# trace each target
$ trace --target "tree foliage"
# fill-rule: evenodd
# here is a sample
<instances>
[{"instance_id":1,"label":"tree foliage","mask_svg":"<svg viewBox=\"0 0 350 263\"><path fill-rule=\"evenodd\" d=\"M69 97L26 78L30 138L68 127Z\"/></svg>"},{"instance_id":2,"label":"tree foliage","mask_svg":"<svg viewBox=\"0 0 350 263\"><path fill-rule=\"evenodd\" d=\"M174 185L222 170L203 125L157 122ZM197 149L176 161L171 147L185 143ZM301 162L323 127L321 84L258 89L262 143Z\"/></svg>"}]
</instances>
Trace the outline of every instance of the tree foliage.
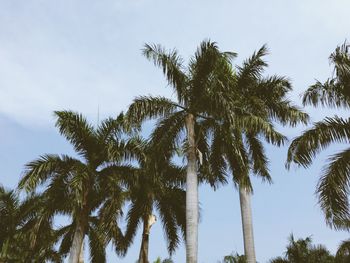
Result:
<instances>
[{"instance_id":1,"label":"tree foliage","mask_svg":"<svg viewBox=\"0 0 350 263\"><path fill-rule=\"evenodd\" d=\"M350 156L350 149L348 148L329 157L323 171L316 190L321 208L325 215L328 224L336 228L343 228L348 229L348 225L343 222L348 222L350 217L349 202L349 194L350 172L349 168ZM314 124L312 128L306 131L301 135L294 139L288 150L287 167L293 162L300 166L309 167L313 160L319 152L327 148L330 144L337 143L348 143L350 140L350 119L336 116L334 117L328 117L321 121ZM303 96L303 104L316 106L320 105L324 106L348 109L350 100L350 60L349 45L345 42L343 45L336 48L335 52L331 54L330 61L334 68L334 76L322 84L319 80L305 92Z\"/></svg>"}]
</instances>

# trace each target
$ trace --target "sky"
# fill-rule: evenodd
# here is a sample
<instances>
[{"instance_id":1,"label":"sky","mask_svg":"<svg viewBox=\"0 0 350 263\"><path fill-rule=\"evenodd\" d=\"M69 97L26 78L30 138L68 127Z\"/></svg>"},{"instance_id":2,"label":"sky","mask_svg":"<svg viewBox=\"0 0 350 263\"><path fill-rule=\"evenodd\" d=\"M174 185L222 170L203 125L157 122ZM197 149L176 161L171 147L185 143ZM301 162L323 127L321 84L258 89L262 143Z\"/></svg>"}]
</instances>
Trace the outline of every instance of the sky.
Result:
<instances>
[{"instance_id":1,"label":"sky","mask_svg":"<svg viewBox=\"0 0 350 263\"><path fill-rule=\"evenodd\" d=\"M57 1L35 0L0 0L0 159L1 167L0 184L10 188L15 187L26 163L45 153L74 153L70 145L61 138L54 126L53 111L67 109L81 112L94 124L104 117L115 116L121 111L125 111L135 96L152 94L173 97L172 90L166 84L161 72L142 56L141 49L145 43L159 43L168 48L177 48L184 59L188 60L202 40L209 39L217 42L221 50L238 52L236 63L239 64L264 44L268 45L270 52L267 58L269 65L267 73L287 76L293 83L294 90L290 97L300 106L300 94L317 79L323 81L332 75L332 70L327 59L335 47L349 38L350 21L348 17L350 2L346 0L297 0L293 1L277 0L216 1L202 0L173 1L163 0L99 0L65 0ZM296 237L312 236L314 242L324 244L334 253L341 240L348 238L348 233L331 230L326 225L314 194L316 185L327 156L345 146L332 146L318 157L311 168L307 170L295 167L287 172L284 167L288 145L279 149L267 145L267 152L271 161L270 168L274 183L270 186L254 179L254 194L252 202L257 259L260 263L283 253L289 234L293 232ZM243 246L238 195L234 185L230 184L215 191L206 186L200 187L200 199L202 210L202 219L199 229L199 263L213 263L232 252L243 253ZM152 229L150 241L150 259L168 257L160 223L156 223ZM108 251L108 262L135 262L141 241L138 235L126 257L119 260L110 248ZM321 120L324 116L337 114L347 116L344 112L307 108L313 121ZM283 132L291 139L307 128L301 126L296 128L282 128ZM176 263L185 262L184 244L181 244L173 258Z\"/></svg>"}]
</instances>

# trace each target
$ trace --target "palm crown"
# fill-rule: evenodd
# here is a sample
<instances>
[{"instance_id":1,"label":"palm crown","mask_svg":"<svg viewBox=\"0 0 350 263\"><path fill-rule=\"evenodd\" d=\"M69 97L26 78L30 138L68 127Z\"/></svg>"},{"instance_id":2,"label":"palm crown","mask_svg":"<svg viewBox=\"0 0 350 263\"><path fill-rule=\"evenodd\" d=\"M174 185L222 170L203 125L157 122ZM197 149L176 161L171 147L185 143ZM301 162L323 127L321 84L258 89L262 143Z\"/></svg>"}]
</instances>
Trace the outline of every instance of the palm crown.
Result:
<instances>
[{"instance_id":1,"label":"palm crown","mask_svg":"<svg viewBox=\"0 0 350 263\"><path fill-rule=\"evenodd\" d=\"M176 102L163 97L137 97L130 106L127 115L130 122L139 124L148 119L159 118L156 129L152 133L151 137L158 147L154 148L160 158L169 159L180 146L184 146L187 160L186 199L186 228L187 262L197 262L197 238L198 208L197 169L196 165L197 159L199 140L196 133L197 119L204 119L211 118L214 113L218 114L223 105L231 103L227 97L231 73L230 60L235 55L234 53L220 52L215 43L208 41L204 41L190 60L188 67L184 67L182 58L178 54L176 50L168 51L158 45L146 45L143 52L145 56L161 68L169 84L175 91L177 98ZM183 141L183 133L186 128L187 139Z\"/></svg>"},{"instance_id":2,"label":"palm crown","mask_svg":"<svg viewBox=\"0 0 350 263\"><path fill-rule=\"evenodd\" d=\"M242 214L245 254L249 263L256 261L255 257L250 202L250 193L252 189L249 175L254 174L268 182L272 181L268 167L268 161L262 139L278 146L284 143L286 139L282 134L276 131L273 122L294 126L298 123L306 123L309 116L301 111L286 98L292 87L286 78L278 76L264 77L263 73L268 64L263 59L267 52L267 47L263 46L248 59L244 61L242 66L237 67L232 75L231 88L228 94L231 103L216 117L216 121L204 120L200 124L207 128L202 130L208 131L207 138L211 138L210 153L207 164L201 168L209 175L209 182L216 187L215 181L226 182L227 173L231 172L234 183L239 188Z\"/></svg>"},{"instance_id":3,"label":"palm crown","mask_svg":"<svg viewBox=\"0 0 350 263\"><path fill-rule=\"evenodd\" d=\"M71 157L66 155L45 155L27 164L25 173L18 186L29 191L36 191L41 184L47 186L41 194L48 202L42 215L43 221L50 220L57 214L68 215L72 220L71 224L64 228L60 250L62 254L67 254L70 248L70 262L76 262L80 252L85 235L88 235L90 242L90 251L92 262L105 262L105 246L112 241L118 253L122 254L126 252L119 244L123 237L122 233L117 224L117 220L122 214L122 206L125 200L124 181L133 174L133 168L123 162L132 157L133 142L120 138L125 127L122 114L116 119L108 119L104 121L96 128L87 123L86 119L79 114L68 111L55 112L57 119L56 125L61 133L72 145L80 158Z\"/></svg>"},{"instance_id":4,"label":"palm crown","mask_svg":"<svg viewBox=\"0 0 350 263\"><path fill-rule=\"evenodd\" d=\"M53 223L51 220L39 223L42 210L46 201L39 195L32 194L28 196L23 200L20 200L18 193L14 191L9 191L0 186L0 260L8 262L42 262L47 261L60 263L63 260L61 255L55 247L57 240L60 235L60 230L53 229Z\"/></svg>"},{"instance_id":5,"label":"palm crown","mask_svg":"<svg viewBox=\"0 0 350 263\"><path fill-rule=\"evenodd\" d=\"M263 59L267 52L266 46L263 46L248 59L243 62L243 65L237 68L233 75L231 94L232 105L242 105L240 109L233 107L226 107L226 114L217 117L220 121L212 122L212 130L211 156L210 160L213 171L219 177L223 177L222 173L225 173L228 166L233 173L235 182L245 184L248 189L252 190L249 180L247 176L249 172L261 176L262 180L272 181L267 167L268 159L264 151L262 139L279 146L285 142L286 137L276 131L273 122L277 122L281 124L294 126L299 123L307 123L309 118L308 115L292 104L287 98L288 93L292 89L288 80L284 77L277 76L265 77L262 74L267 66L266 62ZM209 121L204 120L202 124L210 126Z\"/></svg>"},{"instance_id":6,"label":"palm crown","mask_svg":"<svg viewBox=\"0 0 350 263\"><path fill-rule=\"evenodd\" d=\"M349 229L349 204L348 200L349 194L350 170L350 148L335 154L328 159L327 164L321 177L317 189L317 193L321 207L325 214L328 223L332 226ZM317 154L332 143L348 143L350 139L350 119L336 116L332 118L328 117L321 121L314 123L313 127L295 139L289 147L287 163L288 166L292 162L304 167L309 167ZM338 48L334 51L330 57L330 61L334 66L334 77L330 78L324 84L318 81L305 92L303 96L303 101L304 105L325 106L348 109L350 105L350 60L349 47L346 43Z\"/></svg>"},{"instance_id":7,"label":"palm crown","mask_svg":"<svg viewBox=\"0 0 350 263\"><path fill-rule=\"evenodd\" d=\"M185 192L182 188L184 180L184 169L176 165L170 160L157 159L154 153L153 145L149 142L139 138L139 143L138 152L134 154L138 162L138 168L128 186L129 192L130 208L127 214L127 229L125 235L127 240L132 240L141 221L143 225L143 235L141 245L139 262L148 262L148 239L150 228L148 222L154 211L156 211L163 226L164 232L168 246L168 253L172 254L180 242L180 237L185 235Z\"/></svg>"}]
</instances>

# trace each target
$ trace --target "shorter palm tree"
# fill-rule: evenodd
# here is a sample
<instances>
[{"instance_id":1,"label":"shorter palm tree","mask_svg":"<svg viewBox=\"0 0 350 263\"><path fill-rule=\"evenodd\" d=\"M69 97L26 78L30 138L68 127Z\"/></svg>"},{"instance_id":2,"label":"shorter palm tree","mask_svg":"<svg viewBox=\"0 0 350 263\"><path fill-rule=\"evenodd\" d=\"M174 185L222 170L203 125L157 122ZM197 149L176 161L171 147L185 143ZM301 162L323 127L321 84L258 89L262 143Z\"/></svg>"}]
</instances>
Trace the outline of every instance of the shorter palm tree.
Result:
<instances>
[{"instance_id":1,"label":"shorter palm tree","mask_svg":"<svg viewBox=\"0 0 350 263\"><path fill-rule=\"evenodd\" d=\"M325 247L321 245L313 245L311 237L309 237L302 239L295 240L293 234L289 238L289 243L285 253L285 257L279 257L271 260L270 263L335 263L335 259Z\"/></svg>"},{"instance_id":2,"label":"shorter palm tree","mask_svg":"<svg viewBox=\"0 0 350 263\"><path fill-rule=\"evenodd\" d=\"M71 217L71 223L61 229L62 238L59 252L65 255L69 254L69 263L78 263L85 236L89 238L89 243L91 262L105 263L105 249L108 243L112 242L118 254L124 254L126 249L121 250L119 244L123 236L117 223L122 213L122 209L125 199L125 190L121 182L124 177L132 175L133 169L130 165L122 163L132 155L127 149L129 145L127 141L121 138L124 128L122 114L116 119L108 119L104 121L96 128L90 125L82 115L69 111L54 112L57 118L56 125L61 133L73 146L79 158L63 155L45 155L27 164L24 175L19 184L19 188L32 192L39 191L40 186L44 189L41 194L47 203L40 216L41 222L51 222L57 214Z\"/></svg>"},{"instance_id":3,"label":"shorter palm tree","mask_svg":"<svg viewBox=\"0 0 350 263\"><path fill-rule=\"evenodd\" d=\"M168 258L163 260L159 257L152 263L174 263L173 260L172 260Z\"/></svg>"},{"instance_id":4,"label":"shorter palm tree","mask_svg":"<svg viewBox=\"0 0 350 263\"><path fill-rule=\"evenodd\" d=\"M344 241L343 240L338 248L335 259L336 259L336 263L345 263L350 262L350 239Z\"/></svg>"},{"instance_id":5,"label":"shorter palm tree","mask_svg":"<svg viewBox=\"0 0 350 263\"><path fill-rule=\"evenodd\" d=\"M232 254L225 256L223 260L222 259L222 263L247 263L247 261L245 255L239 255L238 253L234 254L232 252Z\"/></svg>"},{"instance_id":6,"label":"shorter palm tree","mask_svg":"<svg viewBox=\"0 0 350 263\"><path fill-rule=\"evenodd\" d=\"M125 236L127 240L132 240L141 221L143 228L139 258L138 263L149 263L148 256L150 228L157 220L153 213L157 212L163 227L167 242L169 254L172 254L180 242L180 237L185 235L185 224L186 220L185 213L185 204L186 193L181 187L184 182L185 174L185 170L175 165L167 159L157 158L160 152L155 152L151 144L139 138L138 149L138 153L135 151L135 157L138 161L138 168L127 187L129 191L129 196L131 204L127 216L127 230Z\"/></svg>"},{"instance_id":7,"label":"shorter palm tree","mask_svg":"<svg viewBox=\"0 0 350 263\"><path fill-rule=\"evenodd\" d=\"M63 256L56 250L55 246L60 235L59 230L54 230L51 221L40 222L41 227L38 229L40 215L44 202L42 196L32 195L28 196L25 200L21 201L15 191L9 191L0 186L0 260L7 262L43 262L48 261L58 263L63 261Z\"/></svg>"}]
</instances>

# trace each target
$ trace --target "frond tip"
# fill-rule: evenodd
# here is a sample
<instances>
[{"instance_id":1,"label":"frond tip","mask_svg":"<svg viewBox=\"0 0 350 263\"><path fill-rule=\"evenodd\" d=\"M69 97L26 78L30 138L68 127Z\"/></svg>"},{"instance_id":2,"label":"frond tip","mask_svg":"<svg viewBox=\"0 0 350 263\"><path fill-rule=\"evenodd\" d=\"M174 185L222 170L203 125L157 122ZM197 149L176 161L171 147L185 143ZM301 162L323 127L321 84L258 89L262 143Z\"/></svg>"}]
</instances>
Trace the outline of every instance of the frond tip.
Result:
<instances>
[{"instance_id":1,"label":"frond tip","mask_svg":"<svg viewBox=\"0 0 350 263\"><path fill-rule=\"evenodd\" d=\"M343 228L349 229L349 226L343 223L350 220L349 198L350 188L349 190L350 180L350 148L330 157L327 165L321 178L317 188L317 193L320 205L326 216L327 223L333 227L342 229Z\"/></svg>"},{"instance_id":2,"label":"frond tip","mask_svg":"<svg viewBox=\"0 0 350 263\"><path fill-rule=\"evenodd\" d=\"M294 139L289 148L288 153L286 165L289 169L291 162L293 162L306 168L310 165L313 159L319 152L327 147L332 143L346 143L350 141L350 119L344 119L337 116L333 118L326 118L325 120L315 123L313 127L305 132L300 136Z\"/></svg>"}]
</instances>

